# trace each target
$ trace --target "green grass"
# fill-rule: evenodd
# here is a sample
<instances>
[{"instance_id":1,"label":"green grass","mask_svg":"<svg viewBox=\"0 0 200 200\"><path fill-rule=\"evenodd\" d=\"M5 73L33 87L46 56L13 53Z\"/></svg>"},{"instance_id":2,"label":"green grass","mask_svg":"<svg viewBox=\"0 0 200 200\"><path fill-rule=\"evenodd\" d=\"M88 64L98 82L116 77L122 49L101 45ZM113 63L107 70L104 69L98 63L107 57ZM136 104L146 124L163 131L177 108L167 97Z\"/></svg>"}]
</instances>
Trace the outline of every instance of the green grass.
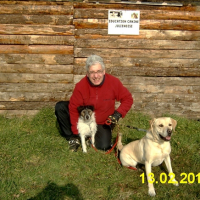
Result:
<instances>
[{"instance_id":1,"label":"green grass","mask_svg":"<svg viewBox=\"0 0 200 200\"><path fill-rule=\"evenodd\" d=\"M8 119L1 116L0 119L0 200L11 200L15 199L24 200L28 199L37 200L63 200L67 199L84 200L97 200L95 199L110 200L141 199L149 199L146 178L142 184L141 175L143 171L136 171L128 169L119 165L113 151L108 155L100 151L96 152L93 148L88 148L88 154L83 154L81 148L75 153L69 151L67 141L60 135L56 125L56 120L53 109L48 108L42 110L33 118L18 118ZM188 182L188 175L191 173L190 178L192 182L192 176L200 173L200 122L189 120L175 116L171 116L179 122L173 135L171 143L172 147L171 157L173 170L179 183L185 177L180 175L186 172L187 178L184 180ZM191 199L200 199L199 189L200 185L200 174L198 179L196 178L193 183L181 183L178 188L166 182L165 184L160 183L161 173L166 173L166 168L164 164L158 167L153 167L154 178L160 182L154 185L157 195L150 199ZM150 117L139 113L129 113L120 123L126 125L130 125L145 129L149 128L149 123ZM125 144L133 140L143 137L145 133L141 132L121 126L120 130L123 134L123 143ZM113 134L113 142L118 132L116 128Z\"/></svg>"}]
</instances>

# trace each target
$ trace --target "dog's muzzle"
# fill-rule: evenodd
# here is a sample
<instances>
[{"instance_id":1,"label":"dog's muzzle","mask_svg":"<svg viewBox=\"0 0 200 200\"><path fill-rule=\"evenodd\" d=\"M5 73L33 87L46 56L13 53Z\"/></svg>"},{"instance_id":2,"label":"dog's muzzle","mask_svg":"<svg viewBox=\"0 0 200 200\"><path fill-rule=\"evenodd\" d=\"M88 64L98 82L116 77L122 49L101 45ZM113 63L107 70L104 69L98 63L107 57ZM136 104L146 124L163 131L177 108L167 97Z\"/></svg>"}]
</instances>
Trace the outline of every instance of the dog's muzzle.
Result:
<instances>
[{"instance_id":1,"label":"dog's muzzle","mask_svg":"<svg viewBox=\"0 0 200 200\"><path fill-rule=\"evenodd\" d=\"M170 141L171 140L172 130L168 129L167 130L167 134L169 134L165 137L164 137L160 134L159 133L160 138L164 140L165 141Z\"/></svg>"},{"instance_id":2,"label":"dog's muzzle","mask_svg":"<svg viewBox=\"0 0 200 200\"><path fill-rule=\"evenodd\" d=\"M89 114L87 114L86 116L85 114L85 119L88 120L91 118Z\"/></svg>"}]
</instances>

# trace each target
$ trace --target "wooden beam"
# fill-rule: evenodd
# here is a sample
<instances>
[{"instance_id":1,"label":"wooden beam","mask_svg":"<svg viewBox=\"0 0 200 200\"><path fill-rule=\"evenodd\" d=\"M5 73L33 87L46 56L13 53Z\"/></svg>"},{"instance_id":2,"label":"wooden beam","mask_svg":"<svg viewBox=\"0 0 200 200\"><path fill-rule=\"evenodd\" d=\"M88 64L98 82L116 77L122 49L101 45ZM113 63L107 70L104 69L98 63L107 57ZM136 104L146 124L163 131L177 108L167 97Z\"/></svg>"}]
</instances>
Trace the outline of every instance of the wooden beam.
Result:
<instances>
[{"instance_id":1,"label":"wooden beam","mask_svg":"<svg viewBox=\"0 0 200 200\"><path fill-rule=\"evenodd\" d=\"M137 49L129 49L125 51L124 49L106 49L108 48L103 49L99 48L100 49L81 48L76 48L74 52L76 58L77 57L87 57L92 54L96 54L101 56L104 57L120 57L139 58L152 58L152 59L156 58L157 59L162 58L181 59L179 58L186 59L195 59L200 57L200 51L198 50L157 50Z\"/></svg>"},{"instance_id":2,"label":"wooden beam","mask_svg":"<svg viewBox=\"0 0 200 200\"><path fill-rule=\"evenodd\" d=\"M61 54L69 55L73 55L74 49L74 47L73 46L59 45L0 45L0 54L36 54L58 54L63 55Z\"/></svg>"},{"instance_id":3,"label":"wooden beam","mask_svg":"<svg viewBox=\"0 0 200 200\"><path fill-rule=\"evenodd\" d=\"M40 64L59 65L64 65L64 64L68 65L73 64L74 56L72 55L68 55L50 54L12 54L0 54L0 62L6 64Z\"/></svg>"},{"instance_id":4,"label":"wooden beam","mask_svg":"<svg viewBox=\"0 0 200 200\"><path fill-rule=\"evenodd\" d=\"M1 14L32 14L43 15L47 14L52 15L73 15L73 4L69 2L68 4L62 5L37 5L37 3L35 2L31 2L33 3L28 5L24 4L21 4L21 2L19 2L15 4L3 4L0 0L0 6Z\"/></svg>"},{"instance_id":5,"label":"wooden beam","mask_svg":"<svg viewBox=\"0 0 200 200\"><path fill-rule=\"evenodd\" d=\"M23 44L28 45L35 44L40 45L38 44L45 45L64 45L73 46L75 41L75 37L73 36L69 36L51 35L0 35L0 44Z\"/></svg>"},{"instance_id":6,"label":"wooden beam","mask_svg":"<svg viewBox=\"0 0 200 200\"><path fill-rule=\"evenodd\" d=\"M41 93L35 92L37 93L29 92L24 92L20 91L22 92L10 92L12 93L6 92L0 92L0 101L17 102L15 101L33 102L46 102L44 101L50 102L48 101L56 102L60 101L69 100L72 94L72 93L67 91L64 93L49 93L43 92L45 93Z\"/></svg>"},{"instance_id":7,"label":"wooden beam","mask_svg":"<svg viewBox=\"0 0 200 200\"><path fill-rule=\"evenodd\" d=\"M0 83L73 83L73 74L37 74L19 73L0 73Z\"/></svg>"},{"instance_id":8,"label":"wooden beam","mask_svg":"<svg viewBox=\"0 0 200 200\"><path fill-rule=\"evenodd\" d=\"M113 38L111 37L107 39L100 38L102 39L77 39L76 42L75 47L78 48L107 48L112 49L116 48L118 49L122 48L135 49L168 49L185 50L187 49L196 50L200 49L200 41L192 41L164 40L154 40L140 39L134 40L118 38Z\"/></svg>"},{"instance_id":9,"label":"wooden beam","mask_svg":"<svg viewBox=\"0 0 200 200\"><path fill-rule=\"evenodd\" d=\"M200 21L196 21L178 20L140 20L140 29L162 30L182 30L200 31ZM108 20L104 19L75 19L74 21L75 29L107 29L108 27Z\"/></svg>"},{"instance_id":10,"label":"wooden beam","mask_svg":"<svg viewBox=\"0 0 200 200\"><path fill-rule=\"evenodd\" d=\"M37 64L3 64L3 62L0 66L0 72L3 73L25 73L42 74L73 74L73 70L74 66L72 65L55 65Z\"/></svg>"},{"instance_id":11,"label":"wooden beam","mask_svg":"<svg viewBox=\"0 0 200 200\"><path fill-rule=\"evenodd\" d=\"M146 5L150 6L148 5L157 6L177 6L175 7L183 6L183 4L181 3L177 3L161 2L151 2L135 1L126 1L110 0L111 1L100 0L96 1L92 0L88 0L89 3L95 3L110 4L126 4L130 5L128 4L137 5Z\"/></svg>"},{"instance_id":12,"label":"wooden beam","mask_svg":"<svg viewBox=\"0 0 200 200\"><path fill-rule=\"evenodd\" d=\"M140 34L138 35L108 35L108 30L106 29L77 29L75 32L76 38L89 39L108 39L112 37L114 39L119 39L121 38L126 39L130 39L130 41L133 39L144 39L163 40L174 40L195 41L199 41L200 39L200 31L192 31L172 30L140 30Z\"/></svg>"},{"instance_id":13,"label":"wooden beam","mask_svg":"<svg viewBox=\"0 0 200 200\"><path fill-rule=\"evenodd\" d=\"M42 18L41 15L32 15L14 14L0 14L0 24L40 24L57 25L72 25L73 23L73 15L42 15Z\"/></svg>"},{"instance_id":14,"label":"wooden beam","mask_svg":"<svg viewBox=\"0 0 200 200\"><path fill-rule=\"evenodd\" d=\"M62 35L69 35L73 36L74 34L74 26L70 25L26 25L8 24L0 24L0 34L4 34L11 35L15 34L24 35Z\"/></svg>"},{"instance_id":15,"label":"wooden beam","mask_svg":"<svg viewBox=\"0 0 200 200\"><path fill-rule=\"evenodd\" d=\"M140 19L143 20L147 19L160 20L182 20L199 21L200 19L200 12L190 11L178 11L168 10L167 12L164 10L150 10L144 9L146 10L140 10L139 8L140 12ZM99 9L95 8L85 8L81 9L75 9L74 12L74 19L98 19L108 19L108 9L102 8Z\"/></svg>"}]
</instances>

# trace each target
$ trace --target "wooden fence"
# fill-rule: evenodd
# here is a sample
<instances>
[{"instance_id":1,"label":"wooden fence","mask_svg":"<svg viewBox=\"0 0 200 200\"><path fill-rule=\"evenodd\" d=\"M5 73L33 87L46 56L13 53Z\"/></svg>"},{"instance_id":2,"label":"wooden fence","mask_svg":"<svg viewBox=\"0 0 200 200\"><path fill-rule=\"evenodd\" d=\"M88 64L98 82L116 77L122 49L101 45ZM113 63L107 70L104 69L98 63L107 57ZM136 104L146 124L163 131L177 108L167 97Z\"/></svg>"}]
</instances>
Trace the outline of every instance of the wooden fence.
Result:
<instances>
[{"instance_id":1,"label":"wooden fence","mask_svg":"<svg viewBox=\"0 0 200 200\"><path fill-rule=\"evenodd\" d=\"M118 77L131 92L134 98L134 110L149 114L156 117L168 113L195 119L200 119L200 6L157 6L113 3L100 4L77 2L22 1L0 1L0 114L10 116L33 115L46 106L54 106L57 101L70 99L74 86L85 74L84 66L87 57L92 54L103 56L107 72ZM110 9L123 10L140 10L140 35L108 35L108 13Z\"/></svg>"}]
</instances>

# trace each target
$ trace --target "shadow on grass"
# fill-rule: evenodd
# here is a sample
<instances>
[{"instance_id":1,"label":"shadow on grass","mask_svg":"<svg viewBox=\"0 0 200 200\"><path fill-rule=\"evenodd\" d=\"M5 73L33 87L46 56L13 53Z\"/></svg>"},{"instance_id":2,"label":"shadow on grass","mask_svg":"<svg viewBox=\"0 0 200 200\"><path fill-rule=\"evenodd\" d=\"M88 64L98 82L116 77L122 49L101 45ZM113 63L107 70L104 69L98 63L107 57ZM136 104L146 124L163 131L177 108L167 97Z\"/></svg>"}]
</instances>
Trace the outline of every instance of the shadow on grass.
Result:
<instances>
[{"instance_id":1,"label":"shadow on grass","mask_svg":"<svg viewBox=\"0 0 200 200\"><path fill-rule=\"evenodd\" d=\"M74 200L83 200L83 198L78 189L75 185L70 183L71 184L67 184L64 186L59 186L54 183L50 182L48 182L46 187L44 188L42 192L38 193L35 197L30 198L27 200L65 200L67 196L68 197Z\"/></svg>"}]
</instances>

